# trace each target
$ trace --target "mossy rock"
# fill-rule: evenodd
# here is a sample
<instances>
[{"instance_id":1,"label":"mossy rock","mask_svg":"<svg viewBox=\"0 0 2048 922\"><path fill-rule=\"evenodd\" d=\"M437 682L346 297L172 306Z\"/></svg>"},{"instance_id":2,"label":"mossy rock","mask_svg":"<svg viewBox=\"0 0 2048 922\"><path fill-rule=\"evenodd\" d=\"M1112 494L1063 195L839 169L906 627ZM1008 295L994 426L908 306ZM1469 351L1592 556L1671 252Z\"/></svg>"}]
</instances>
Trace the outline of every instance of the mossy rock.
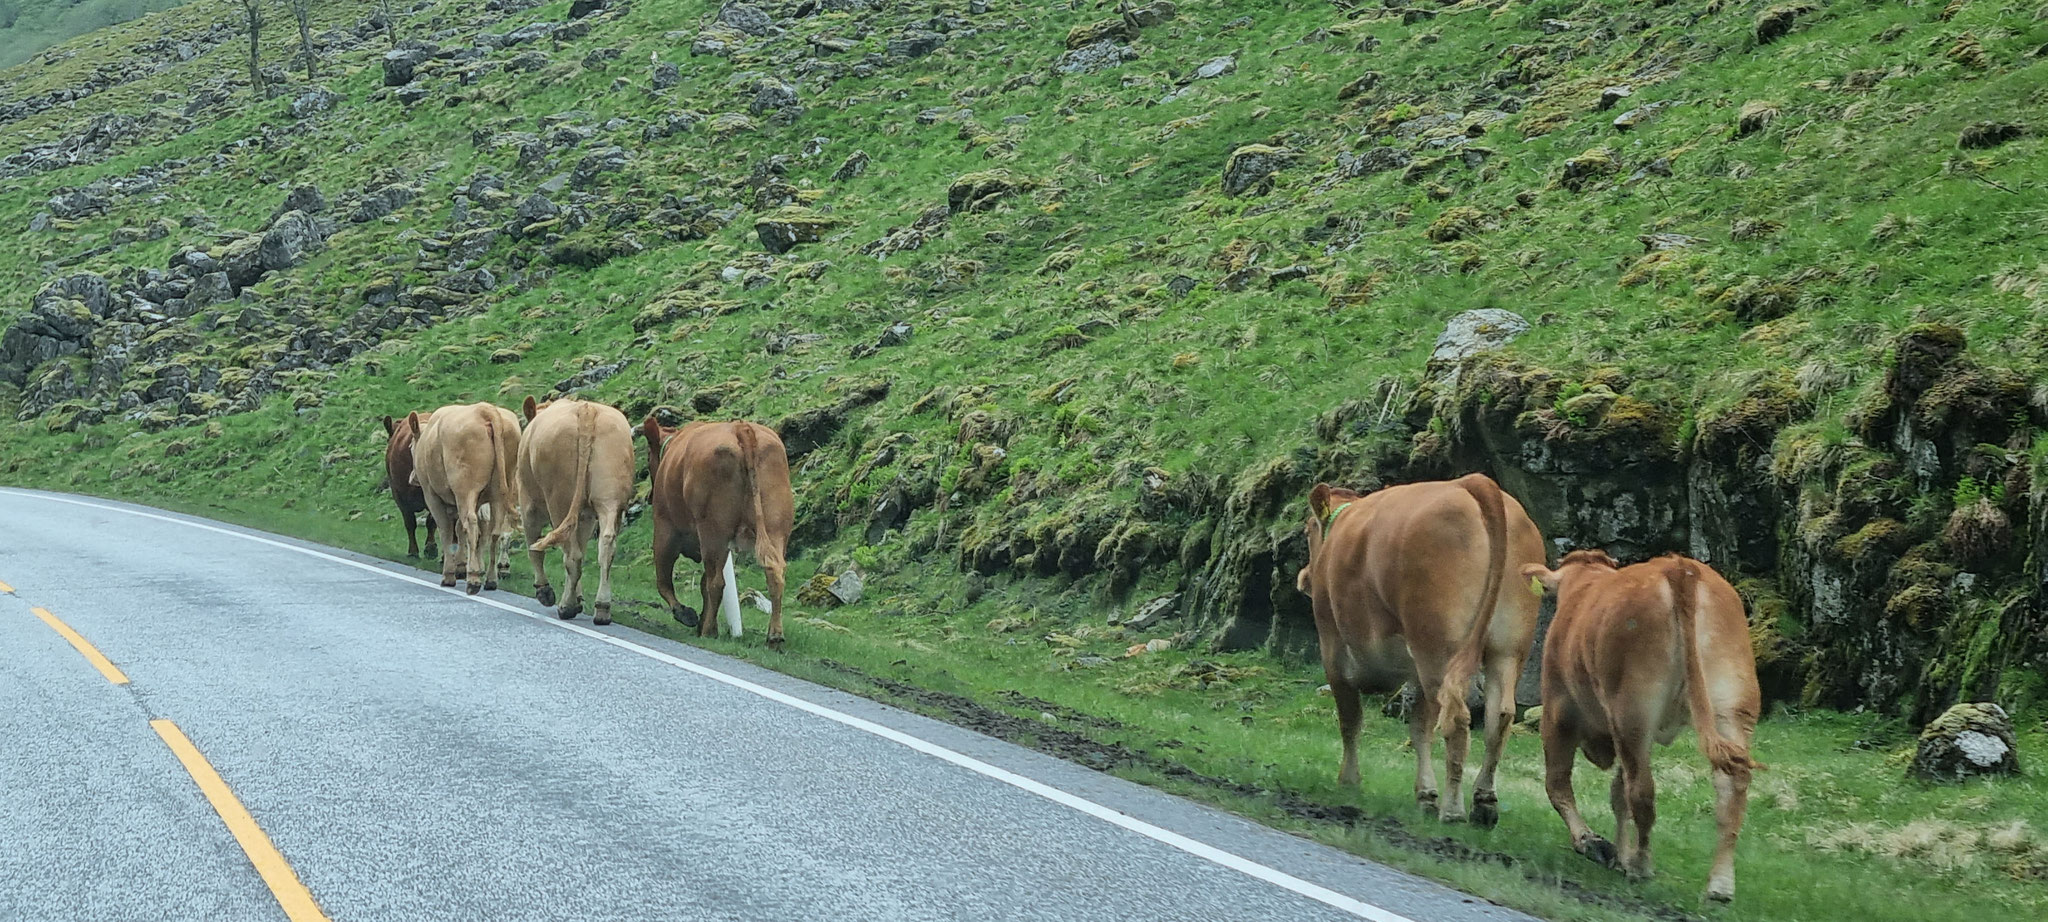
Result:
<instances>
[{"instance_id":1,"label":"mossy rock","mask_svg":"<svg viewBox=\"0 0 2048 922\"><path fill-rule=\"evenodd\" d=\"M1130 41L1137 37L1137 30L1123 18L1113 18L1076 26L1071 29L1065 39L1067 50L1073 50L1083 48L1103 41L1112 40Z\"/></svg>"},{"instance_id":2,"label":"mossy rock","mask_svg":"<svg viewBox=\"0 0 2048 922\"><path fill-rule=\"evenodd\" d=\"M1702 456L1740 467L1746 460L1769 452L1778 432L1808 411L1807 401L1790 382L1780 375L1753 386L1749 393L1728 408L1701 417L1694 447Z\"/></svg>"},{"instance_id":3,"label":"mossy rock","mask_svg":"<svg viewBox=\"0 0 2048 922\"><path fill-rule=\"evenodd\" d=\"M844 225L842 219L798 206L786 206L759 218L755 225L756 234L762 243L771 253L782 254L801 244L820 242L832 231Z\"/></svg>"},{"instance_id":4,"label":"mossy rock","mask_svg":"<svg viewBox=\"0 0 2048 922\"><path fill-rule=\"evenodd\" d=\"M1836 542L1833 548L1835 555L1846 562L1855 563L1869 562L1894 556L1910 543L1910 533L1905 524L1893 518L1880 518L1870 522Z\"/></svg>"},{"instance_id":5,"label":"mossy rock","mask_svg":"<svg viewBox=\"0 0 2048 922\"><path fill-rule=\"evenodd\" d=\"M948 209L950 213L979 212L992 209L1003 199L1019 191L1027 190L1035 184L1030 181L1014 176L1009 170L998 170L968 173L954 180L948 191Z\"/></svg>"},{"instance_id":6,"label":"mossy rock","mask_svg":"<svg viewBox=\"0 0 2048 922\"><path fill-rule=\"evenodd\" d=\"M1487 212L1468 206L1456 206L1444 210L1427 228L1426 235L1429 240L1442 243L1460 240L1482 233L1491 228Z\"/></svg>"},{"instance_id":7,"label":"mossy rock","mask_svg":"<svg viewBox=\"0 0 2048 922\"><path fill-rule=\"evenodd\" d=\"M1603 147L1589 149L1577 156L1565 160L1559 183L1562 187L1575 192L1583 191L1596 182L1619 171L1620 167L1608 149Z\"/></svg>"}]
</instances>

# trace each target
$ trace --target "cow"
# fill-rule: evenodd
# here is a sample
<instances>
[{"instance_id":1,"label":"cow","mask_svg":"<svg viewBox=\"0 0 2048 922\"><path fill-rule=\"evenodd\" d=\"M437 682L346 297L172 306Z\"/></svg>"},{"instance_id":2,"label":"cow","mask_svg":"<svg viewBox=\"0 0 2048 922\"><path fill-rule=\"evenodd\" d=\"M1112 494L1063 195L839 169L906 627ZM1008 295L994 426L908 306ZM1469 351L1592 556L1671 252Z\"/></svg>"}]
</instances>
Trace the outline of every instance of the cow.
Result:
<instances>
[{"instance_id":1,"label":"cow","mask_svg":"<svg viewBox=\"0 0 2048 922\"><path fill-rule=\"evenodd\" d=\"M632 426L619 410L605 405L572 399L538 404L529 396L522 405L528 424L520 442L518 466L519 490L524 500L522 518L538 599L544 606L557 604L544 567L547 548L562 548L567 581L556 616L572 621L582 610L581 582L586 543L594 533L598 546L598 586L592 621L598 625L610 624L612 601L611 568L626 509L634 497L635 463Z\"/></svg>"},{"instance_id":2,"label":"cow","mask_svg":"<svg viewBox=\"0 0 2048 922\"><path fill-rule=\"evenodd\" d=\"M420 549L417 534L418 516L428 510L424 494L414 478L414 460L412 450L414 431L404 420L386 416L381 419L387 432L385 464L389 489L402 517L408 537L407 557L419 557ZM426 555L437 556L436 524L432 516L428 515L425 522L426 534Z\"/></svg>"},{"instance_id":3,"label":"cow","mask_svg":"<svg viewBox=\"0 0 2048 922\"><path fill-rule=\"evenodd\" d=\"M517 457L520 432L517 416L490 403L447 406L429 414L424 423L418 413L409 414L405 425L414 435L414 476L442 533L453 536L456 542L443 557L441 586L455 586L458 565L465 568L468 594L497 587L500 540L519 504L517 484L511 471Z\"/></svg>"},{"instance_id":4,"label":"cow","mask_svg":"<svg viewBox=\"0 0 2048 922\"><path fill-rule=\"evenodd\" d=\"M650 415L641 428L648 443L656 586L677 621L710 637L716 623L713 612L725 587L728 556L734 548L751 549L766 574L771 611L767 642L774 650L784 646L782 619L786 546L793 527L794 507L785 446L773 430L751 422L694 422L677 429L664 427ZM703 563L702 615L677 601L672 574L678 555Z\"/></svg>"},{"instance_id":5,"label":"cow","mask_svg":"<svg viewBox=\"0 0 2048 922\"><path fill-rule=\"evenodd\" d=\"M1639 880L1652 874L1650 835L1655 816L1650 742L1668 746L1689 720L1713 772L1718 842L1705 896L1711 901L1730 902L1734 893L1734 850L1745 813L1751 773L1764 767L1750 757L1750 745L1761 699L1743 602L1729 583L1706 564L1673 554L1623 568L1601 550L1577 550L1565 555L1556 571L1537 564L1522 567L1521 576L1558 595L1557 608L1544 643L1540 726L1549 799L1566 825L1574 850ZM1592 831L1579 813L1571 781L1576 751L1602 770L1619 764L1610 789L1620 851Z\"/></svg>"},{"instance_id":6,"label":"cow","mask_svg":"<svg viewBox=\"0 0 2048 922\"><path fill-rule=\"evenodd\" d=\"M1483 665L1485 676L1485 760L1473 786L1471 822L1490 827L1499 821L1494 779L1514 704L1512 693L1535 636L1541 601L1526 591L1502 591L1503 584L1523 563L1544 561L1543 535L1517 502L1488 477L1476 473L1453 481L1422 482L1385 488L1368 495L1318 482L1310 492L1307 530L1309 562L1297 575L1297 588L1311 596L1323 668L1337 707L1342 750L1339 783L1358 785L1357 738L1362 722L1362 694L1390 692L1411 681L1418 691L1410 719L1410 735L1417 762L1414 791L1418 805L1449 823L1466 818L1460 795L1471 717L1466 701L1471 680ZM1445 797L1439 805L1432 762L1432 728L1445 737Z\"/></svg>"}]
</instances>

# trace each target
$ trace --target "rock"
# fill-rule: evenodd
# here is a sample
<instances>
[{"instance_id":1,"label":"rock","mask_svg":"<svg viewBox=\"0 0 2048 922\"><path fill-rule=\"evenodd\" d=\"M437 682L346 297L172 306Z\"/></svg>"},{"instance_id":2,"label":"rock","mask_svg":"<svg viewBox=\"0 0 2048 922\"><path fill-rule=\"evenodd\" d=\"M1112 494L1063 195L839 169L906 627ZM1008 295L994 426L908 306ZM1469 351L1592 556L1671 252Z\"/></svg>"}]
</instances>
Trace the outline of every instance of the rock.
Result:
<instances>
[{"instance_id":1,"label":"rock","mask_svg":"<svg viewBox=\"0 0 2048 922\"><path fill-rule=\"evenodd\" d=\"M867 170L871 161L870 156L864 151L856 151L846 159L838 169L833 173L831 178L836 181L845 181L861 177Z\"/></svg>"},{"instance_id":2,"label":"rock","mask_svg":"<svg viewBox=\"0 0 2048 922\"><path fill-rule=\"evenodd\" d=\"M928 31L914 31L888 39L885 45L886 55L893 58L914 59L930 55L945 43L946 37L939 33Z\"/></svg>"},{"instance_id":3,"label":"rock","mask_svg":"<svg viewBox=\"0 0 2048 922\"><path fill-rule=\"evenodd\" d=\"M571 5L568 14L571 19L580 19L605 10L608 4L608 0L574 0Z\"/></svg>"},{"instance_id":4,"label":"rock","mask_svg":"<svg viewBox=\"0 0 2048 922\"><path fill-rule=\"evenodd\" d=\"M1603 89L1596 107L1598 111L1605 111L1610 109L1619 102L1630 97L1633 92L1632 87L1625 85L1608 86Z\"/></svg>"},{"instance_id":5,"label":"rock","mask_svg":"<svg viewBox=\"0 0 2048 922\"><path fill-rule=\"evenodd\" d=\"M393 94L395 99L403 105L408 107L416 105L426 99L431 93L430 89L421 85L412 85L399 88Z\"/></svg>"},{"instance_id":6,"label":"rock","mask_svg":"<svg viewBox=\"0 0 2048 922\"><path fill-rule=\"evenodd\" d=\"M1199 284L1198 280L1186 275L1177 275L1167 283L1168 290L1177 297L1185 297L1195 289Z\"/></svg>"},{"instance_id":7,"label":"rock","mask_svg":"<svg viewBox=\"0 0 2048 922\"><path fill-rule=\"evenodd\" d=\"M876 344L878 348L887 348L907 344L911 339L914 329L910 323L898 322L893 324L881 335Z\"/></svg>"},{"instance_id":8,"label":"rock","mask_svg":"<svg viewBox=\"0 0 2048 922\"><path fill-rule=\"evenodd\" d=\"M1752 100L1744 104L1739 112L1737 126L1733 136L1737 138L1744 137L1764 130L1779 116L1779 110L1775 103L1758 100Z\"/></svg>"},{"instance_id":9,"label":"rock","mask_svg":"<svg viewBox=\"0 0 2048 922\"><path fill-rule=\"evenodd\" d=\"M731 4L724 7L718 15L718 22L748 35L758 37L769 35L775 28L770 16L757 7L745 4Z\"/></svg>"},{"instance_id":10,"label":"rock","mask_svg":"<svg viewBox=\"0 0 2048 922\"><path fill-rule=\"evenodd\" d=\"M288 108L291 116L296 119L303 119L329 111L341 102L343 97L336 93L321 87L315 87L296 96Z\"/></svg>"},{"instance_id":11,"label":"rock","mask_svg":"<svg viewBox=\"0 0 2048 922\"><path fill-rule=\"evenodd\" d=\"M310 215L324 214L328 207L325 198L317 186L312 184L301 184L292 190L271 217L272 224L286 212L297 211Z\"/></svg>"},{"instance_id":12,"label":"rock","mask_svg":"<svg viewBox=\"0 0 2048 922\"><path fill-rule=\"evenodd\" d=\"M948 211L953 213L986 211L993 208L1001 199L1024 187L1006 169L966 174L956 179L948 190Z\"/></svg>"},{"instance_id":13,"label":"rock","mask_svg":"<svg viewBox=\"0 0 2048 922\"><path fill-rule=\"evenodd\" d=\"M1339 100L1349 100L1355 98L1376 88L1385 77L1382 73L1375 71L1368 71L1349 83L1339 90L1338 96Z\"/></svg>"},{"instance_id":14,"label":"rock","mask_svg":"<svg viewBox=\"0 0 2048 922\"><path fill-rule=\"evenodd\" d=\"M863 594L864 580L856 570L848 569L833 579L826 591L840 605L851 605L859 602Z\"/></svg>"},{"instance_id":15,"label":"rock","mask_svg":"<svg viewBox=\"0 0 2048 922\"><path fill-rule=\"evenodd\" d=\"M1128 61L1134 60L1139 56L1135 50L1111 40L1103 41L1066 52L1054 66L1056 72L1069 75L1092 73L1120 66Z\"/></svg>"},{"instance_id":16,"label":"rock","mask_svg":"<svg viewBox=\"0 0 2048 922\"><path fill-rule=\"evenodd\" d=\"M772 78L761 82L750 105L750 112L757 116L778 111L787 108L798 106L800 101L795 87L779 79Z\"/></svg>"},{"instance_id":17,"label":"rock","mask_svg":"<svg viewBox=\"0 0 2048 922\"><path fill-rule=\"evenodd\" d=\"M654 89L659 90L670 89L680 84L680 75L679 68L673 63L661 61L656 61L653 65L651 77L651 84Z\"/></svg>"},{"instance_id":18,"label":"rock","mask_svg":"<svg viewBox=\"0 0 2048 922\"><path fill-rule=\"evenodd\" d=\"M800 207L785 207L762 217L755 224L756 234L768 252L780 255L800 244L818 242L841 224L840 220Z\"/></svg>"},{"instance_id":19,"label":"rock","mask_svg":"<svg viewBox=\"0 0 2048 922\"><path fill-rule=\"evenodd\" d=\"M1156 598L1140 606L1131 618L1124 621L1123 625L1128 631L1141 632L1149 630L1178 613L1180 594L1176 593Z\"/></svg>"},{"instance_id":20,"label":"rock","mask_svg":"<svg viewBox=\"0 0 2048 922\"><path fill-rule=\"evenodd\" d=\"M1655 252L1690 248L1706 242L1705 240L1687 235L1674 233L1652 233L1638 236L1638 240L1645 246L1646 252Z\"/></svg>"},{"instance_id":21,"label":"rock","mask_svg":"<svg viewBox=\"0 0 2048 922\"><path fill-rule=\"evenodd\" d=\"M421 190L415 187L394 183L363 196L349 217L350 223L364 223L384 217L409 204L421 194Z\"/></svg>"},{"instance_id":22,"label":"rock","mask_svg":"<svg viewBox=\"0 0 2048 922\"><path fill-rule=\"evenodd\" d=\"M187 309L194 311L230 300L235 296L234 288L225 272L213 272L199 277L193 283L190 291L185 298Z\"/></svg>"},{"instance_id":23,"label":"rock","mask_svg":"<svg viewBox=\"0 0 2048 922\"><path fill-rule=\"evenodd\" d=\"M1675 104L1671 101L1659 101L1629 110L1616 117L1611 124L1617 130L1625 131L1630 130L1645 122L1658 111Z\"/></svg>"},{"instance_id":24,"label":"rock","mask_svg":"<svg viewBox=\"0 0 2048 922\"><path fill-rule=\"evenodd\" d=\"M557 29L556 24L548 22L535 22L518 28L502 36L502 44L508 47L548 37Z\"/></svg>"},{"instance_id":25,"label":"rock","mask_svg":"<svg viewBox=\"0 0 2048 922\"><path fill-rule=\"evenodd\" d=\"M1992 121L1980 121L1967 127L1961 132L1957 146L1962 149L1984 149L1998 146L2021 137L2025 134L2025 127L2017 124Z\"/></svg>"},{"instance_id":26,"label":"rock","mask_svg":"<svg viewBox=\"0 0 2048 922\"><path fill-rule=\"evenodd\" d=\"M1605 148L1594 148L1565 161L1560 184L1570 191L1581 191L1599 179L1613 174L1620 169Z\"/></svg>"},{"instance_id":27,"label":"rock","mask_svg":"<svg viewBox=\"0 0 2048 922\"><path fill-rule=\"evenodd\" d=\"M1225 55L1209 60L1196 69L1194 73L1194 79L1213 79L1235 73L1237 66L1234 56Z\"/></svg>"},{"instance_id":28,"label":"rock","mask_svg":"<svg viewBox=\"0 0 2048 922\"><path fill-rule=\"evenodd\" d=\"M27 226L27 230L32 233L41 233L52 229L56 220L51 213L44 211L32 216Z\"/></svg>"},{"instance_id":29,"label":"rock","mask_svg":"<svg viewBox=\"0 0 2048 922\"><path fill-rule=\"evenodd\" d=\"M2011 718L2003 709L1994 703L1963 703L1953 707L1923 729L1910 769L1911 776L1931 781L1953 782L1979 776L2008 775L2019 772L2016 744Z\"/></svg>"},{"instance_id":30,"label":"rock","mask_svg":"<svg viewBox=\"0 0 2048 922\"><path fill-rule=\"evenodd\" d=\"M709 56L730 57L747 38L746 34L737 30L722 26L716 26L698 34L692 43L690 52L692 56Z\"/></svg>"},{"instance_id":31,"label":"rock","mask_svg":"<svg viewBox=\"0 0 2048 922\"><path fill-rule=\"evenodd\" d=\"M382 58L384 85L388 87L401 87L410 84L414 78L418 66L431 57L426 51L419 49L395 49L385 53Z\"/></svg>"},{"instance_id":32,"label":"rock","mask_svg":"<svg viewBox=\"0 0 2048 922\"><path fill-rule=\"evenodd\" d=\"M548 66L552 60L547 53L536 50L529 50L520 54L513 58L504 65L508 71L538 71ZM401 90L399 95L404 96L405 91Z\"/></svg>"},{"instance_id":33,"label":"rock","mask_svg":"<svg viewBox=\"0 0 2048 922\"><path fill-rule=\"evenodd\" d=\"M1766 45L1793 31L1799 17L1815 10L1816 6L1807 2L1795 2L1772 6L1758 13L1753 21L1753 36L1758 45Z\"/></svg>"},{"instance_id":34,"label":"rock","mask_svg":"<svg viewBox=\"0 0 2048 922\"><path fill-rule=\"evenodd\" d=\"M1138 37L1137 29L1123 18L1098 21L1073 27L1069 32L1065 40L1066 48L1070 50L1079 49L1106 41L1117 40L1127 41L1134 40Z\"/></svg>"},{"instance_id":35,"label":"rock","mask_svg":"<svg viewBox=\"0 0 2048 922\"><path fill-rule=\"evenodd\" d=\"M1340 153L1337 158L1338 178L1356 178L1407 167L1413 160L1413 155L1407 149L1388 146L1372 147L1362 153Z\"/></svg>"},{"instance_id":36,"label":"rock","mask_svg":"<svg viewBox=\"0 0 2048 922\"><path fill-rule=\"evenodd\" d=\"M574 187L581 188L591 185L601 174L623 170L627 165L629 159L625 149L614 146L589 153L579 161L569 177L569 184Z\"/></svg>"},{"instance_id":37,"label":"rock","mask_svg":"<svg viewBox=\"0 0 2048 922\"><path fill-rule=\"evenodd\" d=\"M90 216L105 215L112 206L111 200L105 195L86 189L65 189L48 199L45 207L55 218L74 219Z\"/></svg>"},{"instance_id":38,"label":"rock","mask_svg":"<svg viewBox=\"0 0 2048 922\"><path fill-rule=\"evenodd\" d=\"M1499 308L1481 308L1462 312L1453 316L1437 339L1425 370L1425 375L1434 380L1454 382L1457 370L1464 360L1474 355L1503 348L1530 329L1530 324L1518 314Z\"/></svg>"},{"instance_id":39,"label":"rock","mask_svg":"<svg viewBox=\"0 0 2048 922\"><path fill-rule=\"evenodd\" d=\"M1238 148L1231 153L1225 165L1223 180L1223 190L1226 195L1235 197L1248 193L1263 194L1271 190L1271 176L1293 161L1296 156L1294 152L1261 144L1254 144Z\"/></svg>"},{"instance_id":40,"label":"rock","mask_svg":"<svg viewBox=\"0 0 2048 922\"><path fill-rule=\"evenodd\" d=\"M264 271L277 271L294 267L324 245L324 235L317 221L303 212L289 211L279 217L262 237L258 254L259 264Z\"/></svg>"},{"instance_id":41,"label":"rock","mask_svg":"<svg viewBox=\"0 0 2048 922\"><path fill-rule=\"evenodd\" d=\"M1156 26L1171 20L1177 15L1177 6L1167 0L1159 0L1144 7L1127 9L1123 13L1124 21L1135 29Z\"/></svg>"}]
</instances>

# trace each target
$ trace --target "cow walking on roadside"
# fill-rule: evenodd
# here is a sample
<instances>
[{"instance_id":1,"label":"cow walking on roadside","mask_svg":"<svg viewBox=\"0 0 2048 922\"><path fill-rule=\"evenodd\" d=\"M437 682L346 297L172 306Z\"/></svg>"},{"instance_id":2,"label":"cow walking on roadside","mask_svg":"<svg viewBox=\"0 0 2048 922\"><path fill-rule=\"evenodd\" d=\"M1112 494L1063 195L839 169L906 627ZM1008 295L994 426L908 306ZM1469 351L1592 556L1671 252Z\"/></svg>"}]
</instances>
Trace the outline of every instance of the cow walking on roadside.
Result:
<instances>
[{"instance_id":1,"label":"cow walking on roadside","mask_svg":"<svg viewBox=\"0 0 2048 922\"><path fill-rule=\"evenodd\" d=\"M529 396L522 407L528 424L520 442L518 473L520 495L524 498L523 524L539 602L553 606L557 600L544 568L547 549L558 546L563 552L566 581L556 616L567 621L582 612L582 576L587 542L594 536L598 546L598 584L592 621L599 625L610 624L612 603L611 568L625 512L634 495L633 429L620 410L601 404L571 399L538 404Z\"/></svg>"},{"instance_id":2,"label":"cow walking on roadside","mask_svg":"<svg viewBox=\"0 0 2048 922\"><path fill-rule=\"evenodd\" d=\"M414 458L412 449L415 431L405 420L384 416L382 421L387 433L385 460L388 487L402 518L408 538L407 556L418 558L421 548L417 535L418 517L428 510L424 494L414 477ZM425 552L430 557L438 555L435 520L429 513L425 520L426 539Z\"/></svg>"},{"instance_id":3,"label":"cow walking on roadside","mask_svg":"<svg viewBox=\"0 0 2048 922\"><path fill-rule=\"evenodd\" d=\"M785 446L773 430L751 422L693 422L678 429L664 427L650 415L641 428L648 443L656 586L675 619L709 637L714 631L716 609L726 585L726 561L734 549L750 549L765 572L771 609L767 643L778 650L784 643L782 620L786 547L793 527L794 505ZM679 556L703 563L701 614L678 601L674 585L674 565Z\"/></svg>"},{"instance_id":4,"label":"cow walking on roadside","mask_svg":"<svg viewBox=\"0 0 2048 922\"><path fill-rule=\"evenodd\" d=\"M1520 575L1558 593L1558 606L1546 637L1543 656L1541 729L1549 799L1566 825L1575 851L1641 879L1652 875L1650 836L1655 817L1655 790L1651 770L1651 744L1668 745L1690 721L1713 773L1718 841L1705 897L1716 902L1733 900L1734 850L1745 814L1751 773L1764 767L1750 757L1750 744L1762 702L1742 599L1723 577L1703 563L1674 554L1623 568L1601 550L1578 550L1566 555L1555 571L1537 564L1523 567ZM1619 850L1592 831L1578 811L1571 778L1578 751L1601 770L1618 765L1610 790Z\"/></svg>"},{"instance_id":5,"label":"cow walking on roadside","mask_svg":"<svg viewBox=\"0 0 2048 922\"><path fill-rule=\"evenodd\" d=\"M455 585L458 565L465 568L468 594L497 587L501 537L519 505L517 483L511 471L517 458L520 435L518 420L511 412L489 403L444 407L429 414L424 423L418 413L409 414L405 425L414 433L414 476L442 533L454 536L456 544L443 557L442 586Z\"/></svg>"},{"instance_id":6,"label":"cow walking on roadside","mask_svg":"<svg viewBox=\"0 0 2048 922\"><path fill-rule=\"evenodd\" d=\"M1297 587L1311 596L1325 674L1337 706L1342 747L1340 784L1358 785L1357 739L1363 717L1361 694L1393 691L1411 680L1418 691L1409 729L1417 763L1414 791L1418 804L1448 823L1466 818L1460 794L1469 743L1468 687L1482 666L1485 674L1485 759L1473 786L1471 821L1489 827L1498 821L1495 775L1514 703L1512 693L1534 639L1541 602L1524 588L1502 584L1524 564L1544 561L1543 537L1518 502L1485 475L1473 474L1456 480L1394 486L1366 495L1320 483L1310 492L1307 531L1310 561L1297 577ZM1433 729L1445 737L1445 796L1440 805L1432 762Z\"/></svg>"}]
</instances>

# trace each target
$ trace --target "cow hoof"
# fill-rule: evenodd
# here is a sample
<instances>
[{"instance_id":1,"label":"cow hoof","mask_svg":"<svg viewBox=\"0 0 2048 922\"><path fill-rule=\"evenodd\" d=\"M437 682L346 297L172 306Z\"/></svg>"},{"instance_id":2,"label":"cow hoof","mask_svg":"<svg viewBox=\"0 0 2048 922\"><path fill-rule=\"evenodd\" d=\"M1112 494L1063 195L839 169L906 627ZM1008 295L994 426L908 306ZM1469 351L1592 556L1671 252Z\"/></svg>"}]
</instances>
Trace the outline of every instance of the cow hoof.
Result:
<instances>
[{"instance_id":1,"label":"cow hoof","mask_svg":"<svg viewBox=\"0 0 2048 922\"><path fill-rule=\"evenodd\" d=\"M574 609L564 607L557 610L556 614L558 619L566 621L574 620L578 616L579 612Z\"/></svg>"},{"instance_id":2,"label":"cow hoof","mask_svg":"<svg viewBox=\"0 0 2048 922\"><path fill-rule=\"evenodd\" d=\"M785 637L781 635L771 635L766 641L768 649L779 652L783 650L785 643Z\"/></svg>"},{"instance_id":3,"label":"cow hoof","mask_svg":"<svg viewBox=\"0 0 2048 922\"><path fill-rule=\"evenodd\" d=\"M1704 899L1709 902L1723 904L1733 903L1733 891L1709 888L1704 894Z\"/></svg>"},{"instance_id":4,"label":"cow hoof","mask_svg":"<svg viewBox=\"0 0 2048 922\"><path fill-rule=\"evenodd\" d=\"M1494 828L1498 823L1499 817L1497 801L1491 797L1475 797L1469 818L1473 825L1483 828Z\"/></svg>"},{"instance_id":5,"label":"cow hoof","mask_svg":"<svg viewBox=\"0 0 2048 922\"><path fill-rule=\"evenodd\" d=\"M1589 838L1579 844L1577 851L1594 862L1610 869L1618 867L1618 852L1612 843L1597 835Z\"/></svg>"},{"instance_id":6,"label":"cow hoof","mask_svg":"<svg viewBox=\"0 0 2048 922\"><path fill-rule=\"evenodd\" d=\"M1424 812L1437 812L1439 797L1437 791L1432 791L1419 792L1416 796L1417 804Z\"/></svg>"},{"instance_id":7,"label":"cow hoof","mask_svg":"<svg viewBox=\"0 0 2048 922\"><path fill-rule=\"evenodd\" d=\"M697 612L686 605L678 604L672 611L672 616L678 623L690 628L696 628L700 626L700 618Z\"/></svg>"},{"instance_id":8,"label":"cow hoof","mask_svg":"<svg viewBox=\"0 0 2048 922\"><path fill-rule=\"evenodd\" d=\"M548 607L552 607L556 605L557 597L551 586L545 585L536 587L536 600L542 605Z\"/></svg>"},{"instance_id":9,"label":"cow hoof","mask_svg":"<svg viewBox=\"0 0 2048 922\"><path fill-rule=\"evenodd\" d=\"M605 605L601 605L594 608L593 619L593 623L598 626L603 626L608 625L612 622L610 606Z\"/></svg>"},{"instance_id":10,"label":"cow hoof","mask_svg":"<svg viewBox=\"0 0 2048 922\"><path fill-rule=\"evenodd\" d=\"M483 590L494 591L498 590L498 585L495 579L485 580L482 586Z\"/></svg>"},{"instance_id":11,"label":"cow hoof","mask_svg":"<svg viewBox=\"0 0 2048 922\"><path fill-rule=\"evenodd\" d=\"M453 576L443 575L440 585L445 588L451 588L455 586L457 582L457 578Z\"/></svg>"},{"instance_id":12,"label":"cow hoof","mask_svg":"<svg viewBox=\"0 0 2048 922\"><path fill-rule=\"evenodd\" d=\"M1447 824L1462 823L1466 821L1467 817L1463 810L1453 805L1445 805L1438 815L1439 821Z\"/></svg>"},{"instance_id":13,"label":"cow hoof","mask_svg":"<svg viewBox=\"0 0 2048 922\"><path fill-rule=\"evenodd\" d=\"M475 580L466 581L465 588L466 594L474 596L478 594L483 586Z\"/></svg>"}]
</instances>

